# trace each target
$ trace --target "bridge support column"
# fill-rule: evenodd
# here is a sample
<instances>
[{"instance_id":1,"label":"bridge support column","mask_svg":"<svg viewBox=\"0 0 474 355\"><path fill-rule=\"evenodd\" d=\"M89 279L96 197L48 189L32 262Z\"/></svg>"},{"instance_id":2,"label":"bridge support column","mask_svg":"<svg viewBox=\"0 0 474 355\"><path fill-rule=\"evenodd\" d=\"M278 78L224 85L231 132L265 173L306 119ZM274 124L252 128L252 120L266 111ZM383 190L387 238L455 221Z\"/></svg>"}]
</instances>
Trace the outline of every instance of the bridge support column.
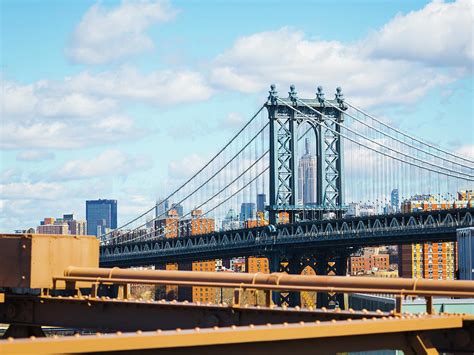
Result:
<instances>
[{"instance_id":1,"label":"bridge support column","mask_svg":"<svg viewBox=\"0 0 474 355\"><path fill-rule=\"evenodd\" d=\"M316 257L317 261L317 269L316 271L317 275L330 276L346 276L347 270L347 259L348 253L344 251L334 251L330 253L320 254ZM345 309L344 294L335 293L317 292L317 305L320 309L322 307L331 308L340 308Z\"/></svg>"},{"instance_id":2,"label":"bridge support column","mask_svg":"<svg viewBox=\"0 0 474 355\"><path fill-rule=\"evenodd\" d=\"M285 257L278 254L274 254L268 257L269 261L270 272L283 272L289 274L300 274L302 270L301 256L294 255L290 257ZM282 305L286 305L291 307L300 306L301 303L300 298L300 292L283 292L273 291L272 296L273 303L280 306Z\"/></svg>"}]
</instances>

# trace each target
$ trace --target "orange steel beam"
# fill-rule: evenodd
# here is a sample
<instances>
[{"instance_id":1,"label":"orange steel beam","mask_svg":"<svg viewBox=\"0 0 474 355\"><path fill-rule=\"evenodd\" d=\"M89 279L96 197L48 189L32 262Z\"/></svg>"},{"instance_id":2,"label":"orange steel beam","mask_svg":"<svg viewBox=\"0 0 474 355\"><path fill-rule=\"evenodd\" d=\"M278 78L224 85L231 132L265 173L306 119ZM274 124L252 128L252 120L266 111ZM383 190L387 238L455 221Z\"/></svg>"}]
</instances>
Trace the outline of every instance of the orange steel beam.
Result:
<instances>
[{"instance_id":1,"label":"orange steel beam","mask_svg":"<svg viewBox=\"0 0 474 355\"><path fill-rule=\"evenodd\" d=\"M255 326L236 327L184 330L144 332L108 334L99 334L92 336L65 337L57 338L8 339L0 342L0 353L12 354L19 353L51 354L60 353L107 353L119 351L142 353L147 350L153 350L154 354L192 353L197 354L221 354L223 350L228 354L241 354L243 349L250 353L275 354L286 354L290 352L301 354L328 354L340 351L357 351L383 349L405 350L405 354L414 354L416 350L412 346L414 337L421 335L425 340L432 331L444 331L448 337L453 335L449 331L458 331L465 327L466 320L461 316L439 316L420 316L379 318L348 321L319 322ZM463 350L470 351L472 343L465 343Z\"/></svg>"},{"instance_id":2,"label":"orange steel beam","mask_svg":"<svg viewBox=\"0 0 474 355\"><path fill-rule=\"evenodd\" d=\"M71 280L75 278L87 280L94 279L104 282L114 280L118 282L139 282L162 283L181 285L204 285L218 287L231 287L256 288L278 290L297 290L339 292L387 293L411 295L428 295L470 297L474 296L474 282L468 281L438 280L394 278L376 278L333 276L293 275L282 273L262 274L198 272L182 271L142 270L111 268L69 267L65 271L65 276Z\"/></svg>"},{"instance_id":3,"label":"orange steel beam","mask_svg":"<svg viewBox=\"0 0 474 355\"><path fill-rule=\"evenodd\" d=\"M15 295L6 294L6 303L0 305L0 323L5 323L26 326L54 326L83 329L91 329L105 331L125 331L166 329L204 327L276 323L296 323L300 321L314 321L343 320L349 318L356 319L389 316L390 313L347 310L308 309L283 307L237 306L218 304L202 304L172 301L164 301L124 300L84 296L66 297Z\"/></svg>"}]
</instances>

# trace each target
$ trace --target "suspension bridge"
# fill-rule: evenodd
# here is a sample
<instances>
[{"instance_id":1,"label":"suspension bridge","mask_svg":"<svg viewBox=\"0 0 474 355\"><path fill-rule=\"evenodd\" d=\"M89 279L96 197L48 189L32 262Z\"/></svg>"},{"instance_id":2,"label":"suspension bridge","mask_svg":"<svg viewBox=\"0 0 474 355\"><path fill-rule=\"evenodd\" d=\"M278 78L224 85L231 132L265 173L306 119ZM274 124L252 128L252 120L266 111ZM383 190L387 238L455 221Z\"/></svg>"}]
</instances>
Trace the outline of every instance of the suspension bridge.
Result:
<instances>
[{"instance_id":1,"label":"suspension bridge","mask_svg":"<svg viewBox=\"0 0 474 355\"><path fill-rule=\"evenodd\" d=\"M308 265L323 276L331 272L344 276L347 255L363 246L445 241L455 241L457 228L472 226L474 209L470 200L459 201L457 192L473 190L474 180L474 161L428 142L414 134L402 131L385 118L378 118L346 100L341 89L337 88L333 99L327 99L322 87L318 87L314 98L301 99L292 85L287 97L280 97L273 84L267 100L238 132L203 166L159 203L120 227L101 236L101 266L137 266L244 256L264 256L269 258L271 271L299 272ZM269 201L253 220L237 220L231 212L246 204L254 206L258 195ZM349 214L351 206L370 206L370 216L353 216ZM176 205L182 206L184 212L179 216L172 212ZM308 165L301 162L305 153L310 156ZM175 202L171 207L167 206L168 201Z\"/></svg>"}]
</instances>

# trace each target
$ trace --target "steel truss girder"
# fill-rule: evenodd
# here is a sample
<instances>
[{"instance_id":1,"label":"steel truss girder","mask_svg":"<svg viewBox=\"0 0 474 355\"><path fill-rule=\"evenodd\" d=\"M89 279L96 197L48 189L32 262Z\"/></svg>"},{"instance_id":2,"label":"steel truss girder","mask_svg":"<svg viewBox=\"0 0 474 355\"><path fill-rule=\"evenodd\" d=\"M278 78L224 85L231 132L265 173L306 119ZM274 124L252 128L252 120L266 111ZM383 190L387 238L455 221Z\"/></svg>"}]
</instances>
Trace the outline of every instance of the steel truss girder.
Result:
<instances>
[{"instance_id":1,"label":"steel truss girder","mask_svg":"<svg viewBox=\"0 0 474 355\"><path fill-rule=\"evenodd\" d=\"M331 354L350 351L393 350L403 350L405 354L437 354L438 351L472 353L474 349L473 332L473 321L466 316L444 316L396 317L374 320L370 319L349 321L287 324L185 330L142 332L119 334L100 334L88 336L33 339L23 339L8 341L0 341L0 353L115 353L113 352L168 354L189 353L198 354L224 354L235 355L244 353L281 355L291 353L306 355L323 354Z\"/></svg>"},{"instance_id":2,"label":"steel truss girder","mask_svg":"<svg viewBox=\"0 0 474 355\"><path fill-rule=\"evenodd\" d=\"M200 305L184 302L150 301L110 299L87 297L66 298L17 295L6 294L5 303L0 303L0 323L11 324L24 327L52 326L81 329L91 329L103 331L123 331L167 329L203 327L224 326L274 323L307 321L311 322L335 319L340 320L349 318L358 319L365 317L379 317L389 315L375 312L332 312L317 310L286 308L265 308L248 305L237 306L233 305L201 304ZM31 335L39 336L35 333L25 333L25 337Z\"/></svg>"}]
</instances>

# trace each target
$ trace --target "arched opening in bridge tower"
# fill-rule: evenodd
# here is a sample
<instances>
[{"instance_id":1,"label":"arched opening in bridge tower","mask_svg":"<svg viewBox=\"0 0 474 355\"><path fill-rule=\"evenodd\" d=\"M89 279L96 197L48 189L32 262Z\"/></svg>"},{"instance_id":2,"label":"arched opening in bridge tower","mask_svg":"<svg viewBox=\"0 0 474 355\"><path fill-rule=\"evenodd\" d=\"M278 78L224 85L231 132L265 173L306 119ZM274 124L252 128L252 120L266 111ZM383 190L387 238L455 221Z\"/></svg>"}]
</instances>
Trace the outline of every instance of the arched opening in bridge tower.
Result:
<instances>
[{"instance_id":1,"label":"arched opening in bridge tower","mask_svg":"<svg viewBox=\"0 0 474 355\"><path fill-rule=\"evenodd\" d=\"M305 291L301 291L300 294L300 301L301 307L307 308L310 307L316 308L317 304L317 293L315 292ZM303 269L301 273L303 275L316 275L316 274L315 270L309 265L304 268Z\"/></svg>"},{"instance_id":2,"label":"arched opening in bridge tower","mask_svg":"<svg viewBox=\"0 0 474 355\"><path fill-rule=\"evenodd\" d=\"M297 191L297 204L306 207L310 209L318 204L318 185L318 159L320 159L320 149L318 148L320 145L318 132L316 124L308 120L304 120L298 125L297 136L297 145L295 154L297 171L294 173L297 181L296 187Z\"/></svg>"}]
</instances>

